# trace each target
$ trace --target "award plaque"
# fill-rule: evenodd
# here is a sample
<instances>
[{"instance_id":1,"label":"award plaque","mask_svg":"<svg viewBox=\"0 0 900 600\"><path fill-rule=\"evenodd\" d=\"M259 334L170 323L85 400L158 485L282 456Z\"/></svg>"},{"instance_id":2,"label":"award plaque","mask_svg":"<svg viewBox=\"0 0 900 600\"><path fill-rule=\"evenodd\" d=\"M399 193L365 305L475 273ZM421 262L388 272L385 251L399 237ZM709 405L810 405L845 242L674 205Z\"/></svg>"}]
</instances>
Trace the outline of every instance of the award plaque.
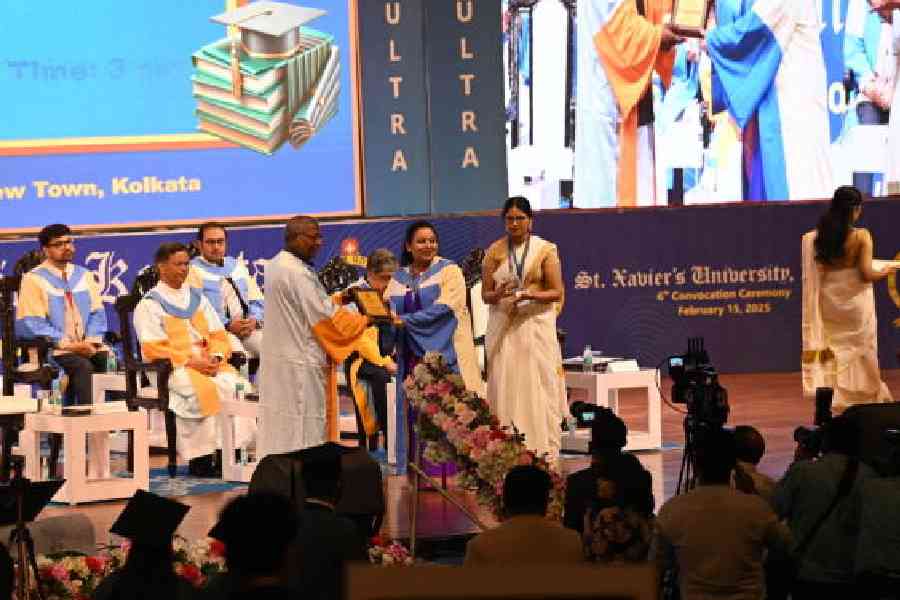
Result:
<instances>
[{"instance_id":1,"label":"award plaque","mask_svg":"<svg viewBox=\"0 0 900 600\"><path fill-rule=\"evenodd\" d=\"M386 303L378 291L371 289L365 289L357 287L353 287L348 290L354 302L357 306L361 314L368 316L374 321L384 322L388 322L392 321L392 315Z\"/></svg>"},{"instance_id":2,"label":"award plaque","mask_svg":"<svg viewBox=\"0 0 900 600\"><path fill-rule=\"evenodd\" d=\"M700 38L704 37L711 6L710 0L675 0L670 26L674 33L682 36L689 37Z\"/></svg>"}]
</instances>

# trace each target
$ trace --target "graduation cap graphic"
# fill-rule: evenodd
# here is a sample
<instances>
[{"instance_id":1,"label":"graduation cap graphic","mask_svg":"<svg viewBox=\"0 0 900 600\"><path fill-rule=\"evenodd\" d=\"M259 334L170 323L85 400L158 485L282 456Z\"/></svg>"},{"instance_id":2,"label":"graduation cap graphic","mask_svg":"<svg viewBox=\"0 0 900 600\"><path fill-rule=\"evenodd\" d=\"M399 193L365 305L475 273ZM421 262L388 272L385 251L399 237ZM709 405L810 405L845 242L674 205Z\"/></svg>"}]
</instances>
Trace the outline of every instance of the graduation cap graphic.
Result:
<instances>
[{"instance_id":1,"label":"graduation cap graphic","mask_svg":"<svg viewBox=\"0 0 900 600\"><path fill-rule=\"evenodd\" d=\"M212 17L212 21L225 25L237 27L240 31L242 47L249 56L260 58L284 58L294 55L300 48L300 27L325 14L324 10L268 1L260 1L251 3L237 9Z\"/></svg>"},{"instance_id":2,"label":"graduation cap graphic","mask_svg":"<svg viewBox=\"0 0 900 600\"><path fill-rule=\"evenodd\" d=\"M272 154L287 140L297 148L306 143L337 113L340 90L340 62L338 49L332 35L312 28L307 25L327 13L320 9L279 2L260 0L212 17L212 21L229 27L230 37L205 46L194 54L193 94L197 100L196 112L201 130L265 154Z\"/></svg>"}]
</instances>

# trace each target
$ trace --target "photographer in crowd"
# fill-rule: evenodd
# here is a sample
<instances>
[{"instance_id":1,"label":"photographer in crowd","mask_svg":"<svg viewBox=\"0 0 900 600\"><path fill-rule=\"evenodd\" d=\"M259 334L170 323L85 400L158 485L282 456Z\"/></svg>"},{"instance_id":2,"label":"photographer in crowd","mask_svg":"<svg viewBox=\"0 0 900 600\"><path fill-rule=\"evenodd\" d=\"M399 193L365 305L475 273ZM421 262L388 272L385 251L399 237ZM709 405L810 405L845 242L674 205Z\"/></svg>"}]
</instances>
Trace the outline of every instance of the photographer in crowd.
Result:
<instances>
[{"instance_id":1,"label":"photographer in crowd","mask_svg":"<svg viewBox=\"0 0 900 600\"><path fill-rule=\"evenodd\" d=\"M782 551L789 542L790 535L765 501L756 495L745 493L731 488L732 473L736 465L735 435L726 429L710 428L699 438L696 453L696 464L699 476L699 485L687 493L674 496L663 505L657 518L656 562L661 574L674 563L678 565L680 596L685 600L704 598L763 598L765 591L763 561L766 550Z\"/></svg>"},{"instance_id":2,"label":"photographer in crowd","mask_svg":"<svg viewBox=\"0 0 900 600\"><path fill-rule=\"evenodd\" d=\"M867 478L861 483L859 528L855 565L856 580L864 598L896 598L900 587L900 430L890 429L885 434L893 448L884 478Z\"/></svg>"},{"instance_id":3,"label":"photographer in crowd","mask_svg":"<svg viewBox=\"0 0 900 600\"><path fill-rule=\"evenodd\" d=\"M794 539L793 549L797 563L796 579L792 595L795 600L810 598L854 596L855 587L853 583L854 561L859 523L860 491L865 480L874 476L873 470L858 459L859 433L858 425L846 417L838 416L823 426L822 456L815 460L796 460L776 487L774 501L777 514L787 521Z\"/></svg>"}]
</instances>

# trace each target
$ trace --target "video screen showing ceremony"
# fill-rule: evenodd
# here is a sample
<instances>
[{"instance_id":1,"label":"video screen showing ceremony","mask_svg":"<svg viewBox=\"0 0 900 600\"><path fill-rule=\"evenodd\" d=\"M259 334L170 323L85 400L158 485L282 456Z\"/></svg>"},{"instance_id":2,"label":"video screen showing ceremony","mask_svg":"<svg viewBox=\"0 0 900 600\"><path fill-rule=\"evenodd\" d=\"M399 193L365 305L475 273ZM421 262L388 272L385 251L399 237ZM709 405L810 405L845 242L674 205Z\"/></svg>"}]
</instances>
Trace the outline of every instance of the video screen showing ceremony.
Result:
<instances>
[{"instance_id":1,"label":"video screen showing ceremony","mask_svg":"<svg viewBox=\"0 0 900 600\"><path fill-rule=\"evenodd\" d=\"M900 598L900 243L900 0L212 0L6 4L0 19L0 166L0 600L316 598L322 600L479 599L777 600Z\"/></svg>"}]
</instances>

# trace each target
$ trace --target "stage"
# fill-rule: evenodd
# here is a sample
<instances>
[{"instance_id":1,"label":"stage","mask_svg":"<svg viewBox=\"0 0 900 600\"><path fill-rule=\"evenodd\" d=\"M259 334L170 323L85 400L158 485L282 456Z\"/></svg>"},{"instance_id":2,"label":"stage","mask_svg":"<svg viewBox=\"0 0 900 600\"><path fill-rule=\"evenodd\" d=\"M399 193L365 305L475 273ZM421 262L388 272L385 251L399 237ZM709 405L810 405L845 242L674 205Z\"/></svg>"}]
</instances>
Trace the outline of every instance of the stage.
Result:
<instances>
[{"instance_id":1,"label":"stage","mask_svg":"<svg viewBox=\"0 0 900 600\"><path fill-rule=\"evenodd\" d=\"M777 478L791 462L794 446L792 435L795 426L811 424L814 407L801 400L800 373L723 374L721 381L728 391L731 410L729 425L748 424L756 426L766 439L767 452L760 466L761 471ZM674 493L682 456L682 415L664 404L662 413L664 450L638 453L639 458L653 476L657 507ZM434 492L422 492L420 496L418 531L422 539L452 539L477 533L477 528L458 509ZM204 536L216 521L218 512L228 499L241 492L243 487L229 491L209 493L178 498L193 507L177 532L192 540ZM387 509L382 533L389 537L403 539L409 536L409 480L403 476L389 476L385 480ZM38 519L81 512L92 521L99 544L110 540L108 529L124 505L122 501L89 504L73 507L51 506L44 510ZM637 407L645 404L626 389L620 393L620 413L627 423L636 423L645 417ZM479 508L472 495L454 488L451 480L450 491L489 525L495 522L491 515ZM584 456L564 455L560 463L565 474L584 467L588 461ZM882 371L883 375L895 398L900 398L900 369ZM152 467L164 466L164 457L153 456ZM668 399L670 382L663 381L663 391Z\"/></svg>"}]
</instances>

